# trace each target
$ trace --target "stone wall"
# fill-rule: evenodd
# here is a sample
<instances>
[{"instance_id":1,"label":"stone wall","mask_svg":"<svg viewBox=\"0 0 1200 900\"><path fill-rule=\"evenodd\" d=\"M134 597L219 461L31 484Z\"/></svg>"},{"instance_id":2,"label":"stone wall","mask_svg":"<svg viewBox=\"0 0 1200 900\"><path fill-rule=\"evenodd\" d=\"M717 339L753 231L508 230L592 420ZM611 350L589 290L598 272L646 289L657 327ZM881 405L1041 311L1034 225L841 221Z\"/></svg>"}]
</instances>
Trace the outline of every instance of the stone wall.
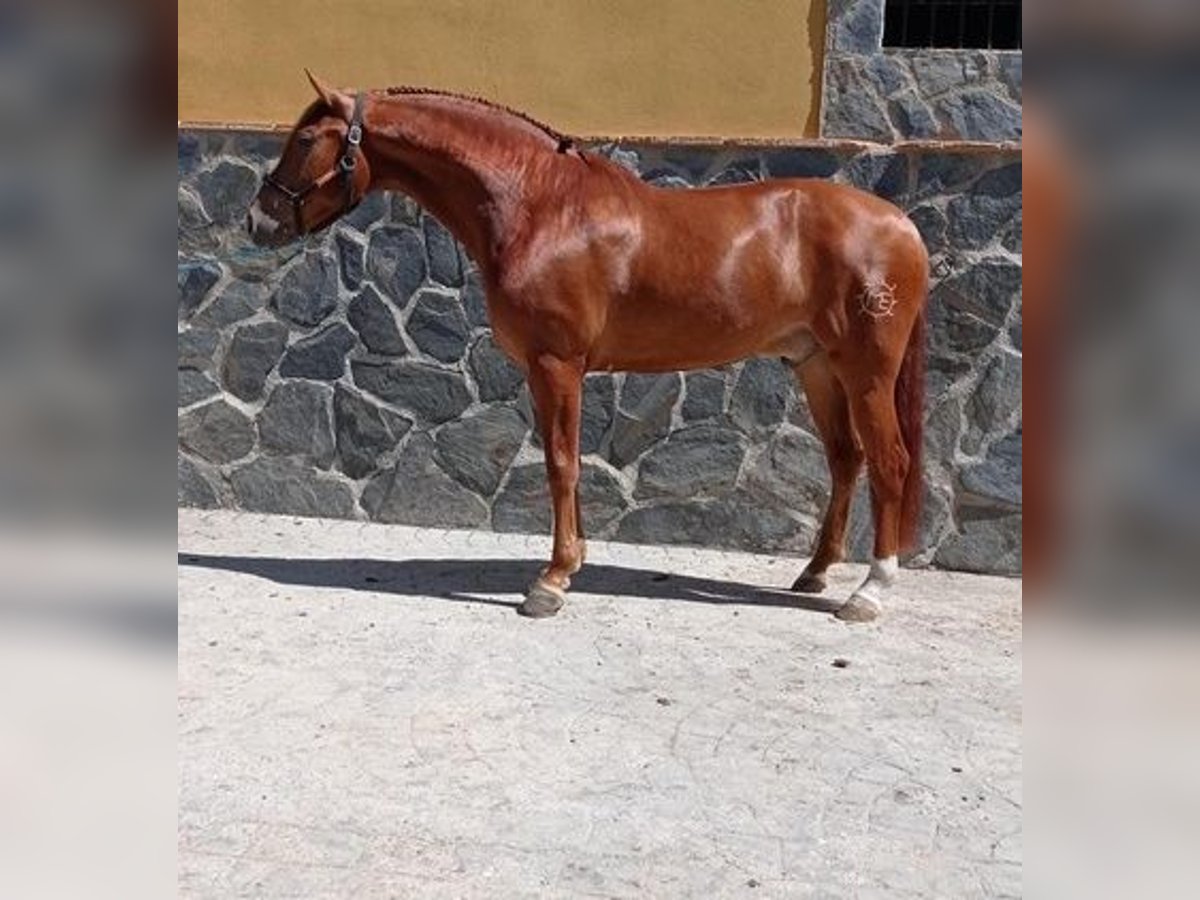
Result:
<instances>
[{"instance_id":1,"label":"stone wall","mask_svg":"<svg viewBox=\"0 0 1200 900\"><path fill-rule=\"evenodd\" d=\"M184 505L548 533L550 514L541 454L524 382L491 341L478 279L472 266L442 227L403 196L375 195L321 237L278 251L259 250L246 240L241 223L261 176L280 151L281 138L250 133L184 132L179 137L179 502ZM940 151L846 143L783 148L610 145L596 148L658 184L679 187L783 176L818 176L863 186L910 210L931 250L934 282L930 305L926 503L918 562L976 571L1013 572L1020 570L1021 440L1021 169L1019 152L1005 149ZM716 370L664 375L598 375L587 378L584 403L582 499L588 532L595 537L806 553L829 491L824 454L788 372L778 360L754 360ZM870 554L869 506L864 482L855 503L850 548L857 559Z\"/></svg>"},{"instance_id":2,"label":"stone wall","mask_svg":"<svg viewBox=\"0 0 1200 900\"><path fill-rule=\"evenodd\" d=\"M829 0L822 108L822 135L831 138L856 138L889 143L910 139L995 142L1020 141L1021 133L1022 51L882 49L885 0Z\"/></svg>"}]
</instances>

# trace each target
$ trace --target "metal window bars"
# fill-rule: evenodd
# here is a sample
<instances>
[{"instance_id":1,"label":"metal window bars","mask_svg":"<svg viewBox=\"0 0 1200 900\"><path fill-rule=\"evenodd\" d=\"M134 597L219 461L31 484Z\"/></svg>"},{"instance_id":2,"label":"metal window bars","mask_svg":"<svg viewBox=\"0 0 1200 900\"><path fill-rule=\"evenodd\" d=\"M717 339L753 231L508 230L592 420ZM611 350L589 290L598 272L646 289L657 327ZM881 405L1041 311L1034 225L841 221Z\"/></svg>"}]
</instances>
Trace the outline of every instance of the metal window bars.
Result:
<instances>
[{"instance_id":1,"label":"metal window bars","mask_svg":"<svg viewBox=\"0 0 1200 900\"><path fill-rule=\"evenodd\" d=\"M1021 0L886 0L883 46L894 48L1002 49L1021 49Z\"/></svg>"}]
</instances>

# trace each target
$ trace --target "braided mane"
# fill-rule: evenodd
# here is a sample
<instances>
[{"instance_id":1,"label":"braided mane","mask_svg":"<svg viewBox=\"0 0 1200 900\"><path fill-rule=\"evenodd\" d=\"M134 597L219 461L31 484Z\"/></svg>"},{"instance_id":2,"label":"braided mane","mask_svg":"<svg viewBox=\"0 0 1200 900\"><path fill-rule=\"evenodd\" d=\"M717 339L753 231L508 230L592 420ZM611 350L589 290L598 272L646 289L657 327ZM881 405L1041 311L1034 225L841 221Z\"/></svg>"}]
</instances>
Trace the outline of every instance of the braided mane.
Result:
<instances>
[{"instance_id":1,"label":"braided mane","mask_svg":"<svg viewBox=\"0 0 1200 900\"><path fill-rule=\"evenodd\" d=\"M514 116L522 120L540 130L557 143L559 152L563 152L575 145L574 139L524 112L482 97L449 90L416 86L393 86L383 90L388 95L431 95L461 100L481 105L487 108Z\"/></svg>"}]
</instances>

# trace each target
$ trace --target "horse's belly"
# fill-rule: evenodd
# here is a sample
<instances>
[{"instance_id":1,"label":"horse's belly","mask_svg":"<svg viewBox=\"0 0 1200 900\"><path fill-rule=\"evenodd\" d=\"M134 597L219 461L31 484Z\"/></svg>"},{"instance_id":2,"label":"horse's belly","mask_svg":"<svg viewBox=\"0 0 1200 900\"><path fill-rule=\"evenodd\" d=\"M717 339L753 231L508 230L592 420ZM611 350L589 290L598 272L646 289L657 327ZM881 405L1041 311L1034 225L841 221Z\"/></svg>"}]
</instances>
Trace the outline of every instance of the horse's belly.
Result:
<instances>
[{"instance_id":1,"label":"horse's belly","mask_svg":"<svg viewBox=\"0 0 1200 900\"><path fill-rule=\"evenodd\" d=\"M603 332L589 357L593 370L667 371L717 366L752 356L776 355L797 358L805 355L810 341L801 297L774 292L752 297L731 297L699 293L680 298L659 293L646 297L633 296L614 302Z\"/></svg>"}]
</instances>

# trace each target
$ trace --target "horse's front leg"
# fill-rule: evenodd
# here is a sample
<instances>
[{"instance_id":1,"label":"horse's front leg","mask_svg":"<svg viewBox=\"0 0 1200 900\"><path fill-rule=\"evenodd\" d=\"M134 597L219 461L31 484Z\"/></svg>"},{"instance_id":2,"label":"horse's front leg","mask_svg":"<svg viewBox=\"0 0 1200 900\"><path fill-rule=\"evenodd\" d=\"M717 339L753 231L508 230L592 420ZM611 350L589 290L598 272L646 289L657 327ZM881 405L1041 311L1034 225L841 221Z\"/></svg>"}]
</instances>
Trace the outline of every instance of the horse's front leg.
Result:
<instances>
[{"instance_id":1,"label":"horse's front leg","mask_svg":"<svg viewBox=\"0 0 1200 900\"><path fill-rule=\"evenodd\" d=\"M582 567L585 553L577 492L580 468L579 448L582 382L584 373L583 359L565 360L543 354L530 362L528 377L542 439L553 510L554 528L553 554L550 563L530 588L518 611L523 615L537 618L555 615L563 604L570 577Z\"/></svg>"}]
</instances>

